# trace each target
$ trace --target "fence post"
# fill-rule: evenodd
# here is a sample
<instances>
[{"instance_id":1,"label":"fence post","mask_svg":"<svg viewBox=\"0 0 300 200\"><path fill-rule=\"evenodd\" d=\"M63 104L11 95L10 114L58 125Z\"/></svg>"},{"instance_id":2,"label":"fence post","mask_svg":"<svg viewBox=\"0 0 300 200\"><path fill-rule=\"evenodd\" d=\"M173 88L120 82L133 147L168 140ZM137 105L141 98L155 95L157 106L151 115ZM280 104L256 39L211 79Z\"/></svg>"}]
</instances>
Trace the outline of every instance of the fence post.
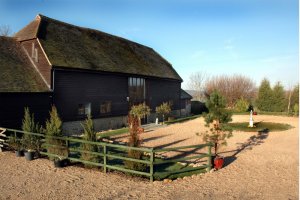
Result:
<instances>
[{"instance_id":1,"label":"fence post","mask_svg":"<svg viewBox=\"0 0 300 200\"><path fill-rule=\"evenodd\" d=\"M17 140L17 135L15 130L14 132L15 140Z\"/></svg>"},{"instance_id":2,"label":"fence post","mask_svg":"<svg viewBox=\"0 0 300 200\"><path fill-rule=\"evenodd\" d=\"M212 145L213 144L209 143L208 150L208 164L207 171L209 172L211 169L211 151Z\"/></svg>"},{"instance_id":3,"label":"fence post","mask_svg":"<svg viewBox=\"0 0 300 200\"><path fill-rule=\"evenodd\" d=\"M151 148L150 157L150 182L153 182L154 170L154 159L155 153L153 149L154 148Z\"/></svg>"},{"instance_id":4,"label":"fence post","mask_svg":"<svg viewBox=\"0 0 300 200\"><path fill-rule=\"evenodd\" d=\"M66 142L67 154L68 154L67 157L69 157L69 140L66 140Z\"/></svg>"},{"instance_id":5,"label":"fence post","mask_svg":"<svg viewBox=\"0 0 300 200\"><path fill-rule=\"evenodd\" d=\"M107 155L106 157L107 151L106 144L103 145L103 150L104 158L103 156L104 162L104 173L108 172L107 171L106 164L107 166Z\"/></svg>"}]
</instances>

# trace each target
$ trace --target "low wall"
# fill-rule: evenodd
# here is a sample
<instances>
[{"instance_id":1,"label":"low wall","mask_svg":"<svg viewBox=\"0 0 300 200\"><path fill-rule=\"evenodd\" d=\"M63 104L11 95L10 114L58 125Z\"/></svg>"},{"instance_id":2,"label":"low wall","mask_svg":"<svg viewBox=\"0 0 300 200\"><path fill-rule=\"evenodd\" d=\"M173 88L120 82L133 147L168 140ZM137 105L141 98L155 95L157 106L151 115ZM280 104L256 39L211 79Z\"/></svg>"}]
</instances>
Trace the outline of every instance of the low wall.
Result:
<instances>
[{"instance_id":1,"label":"low wall","mask_svg":"<svg viewBox=\"0 0 300 200\"><path fill-rule=\"evenodd\" d=\"M148 118L147 122L150 123L155 123L156 118L158 117L160 123L161 121L162 123L162 117L157 115L156 113L151 113L148 117ZM178 118L182 116L181 114L181 110L175 110L171 111L171 112L170 116L174 116L174 117ZM167 120L166 118L165 120Z\"/></svg>"},{"instance_id":2,"label":"low wall","mask_svg":"<svg viewBox=\"0 0 300 200\"><path fill-rule=\"evenodd\" d=\"M95 132L96 131L101 131L105 130L121 128L127 125L127 116L117 116L119 117L115 117L103 118L93 119ZM63 125L63 131L64 135L81 135L83 132L83 128L81 124L85 123L84 122L84 120L82 121L78 121L64 122Z\"/></svg>"},{"instance_id":3,"label":"low wall","mask_svg":"<svg viewBox=\"0 0 300 200\"><path fill-rule=\"evenodd\" d=\"M116 117L112 117L104 118L93 119L94 124L94 128L97 132L106 130L113 129L121 128L127 126L127 120L128 122L127 116L120 116ZM64 135L68 136L73 135L78 136L82 134L83 132L83 128L81 124L83 124L85 120L79 120L81 121L76 121L64 122L63 125L63 131ZM147 121L147 123L155 123L156 117L157 119L157 115L156 113L152 113L148 116ZM181 110L175 110L171 112L171 115L176 117L177 118L181 116ZM161 116L159 119L160 123L162 121Z\"/></svg>"}]
</instances>

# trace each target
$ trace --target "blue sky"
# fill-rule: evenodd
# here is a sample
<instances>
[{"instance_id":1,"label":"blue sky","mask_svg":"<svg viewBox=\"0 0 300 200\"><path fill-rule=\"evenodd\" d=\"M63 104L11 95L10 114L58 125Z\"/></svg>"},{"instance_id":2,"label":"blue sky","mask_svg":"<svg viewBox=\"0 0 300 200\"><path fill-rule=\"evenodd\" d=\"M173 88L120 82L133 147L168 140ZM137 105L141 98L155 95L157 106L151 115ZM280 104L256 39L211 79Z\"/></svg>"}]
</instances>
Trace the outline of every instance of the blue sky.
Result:
<instances>
[{"instance_id":1,"label":"blue sky","mask_svg":"<svg viewBox=\"0 0 300 200\"><path fill-rule=\"evenodd\" d=\"M9 25L14 33L33 20L38 13L60 20L80 26L92 28L126 38L151 47L168 60L184 80L182 86L185 90L190 74L201 71L210 75L235 74L241 74L249 77L259 85L261 80L266 76L273 84L277 81L281 81L286 87L299 83L299 9L298 0L11 0L10 0L0 0L0 25Z\"/></svg>"}]
</instances>

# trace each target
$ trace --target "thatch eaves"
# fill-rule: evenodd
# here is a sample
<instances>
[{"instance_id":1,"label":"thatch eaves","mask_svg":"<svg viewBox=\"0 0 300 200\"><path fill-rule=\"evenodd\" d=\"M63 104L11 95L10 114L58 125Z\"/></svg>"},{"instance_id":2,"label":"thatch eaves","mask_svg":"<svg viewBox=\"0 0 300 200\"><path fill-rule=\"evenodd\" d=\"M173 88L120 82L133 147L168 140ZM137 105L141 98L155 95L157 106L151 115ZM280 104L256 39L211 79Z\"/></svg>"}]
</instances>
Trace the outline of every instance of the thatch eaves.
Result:
<instances>
[{"instance_id":1,"label":"thatch eaves","mask_svg":"<svg viewBox=\"0 0 300 200\"><path fill-rule=\"evenodd\" d=\"M42 15L38 15L35 20L15 35L20 38L28 38L36 36L40 41L52 65L67 68L75 68L108 72L113 72L163 78L172 79L182 81L182 79L169 63L151 48L145 46L120 37L115 36L96 30L80 27L49 18ZM32 30L37 30L36 34L32 33ZM35 24L39 24L37 29ZM24 35L26 33L29 35Z\"/></svg>"},{"instance_id":2,"label":"thatch eaves","mask_svg":"<svg viewBox=\"0 0 300 200\"><path fill-rule=\"evenodd\" d=\"M0 92L45 92L50 90L43 81L37 71L35 70L20 44L15 38L0 36Z\"/></svg>"}]
</instances>

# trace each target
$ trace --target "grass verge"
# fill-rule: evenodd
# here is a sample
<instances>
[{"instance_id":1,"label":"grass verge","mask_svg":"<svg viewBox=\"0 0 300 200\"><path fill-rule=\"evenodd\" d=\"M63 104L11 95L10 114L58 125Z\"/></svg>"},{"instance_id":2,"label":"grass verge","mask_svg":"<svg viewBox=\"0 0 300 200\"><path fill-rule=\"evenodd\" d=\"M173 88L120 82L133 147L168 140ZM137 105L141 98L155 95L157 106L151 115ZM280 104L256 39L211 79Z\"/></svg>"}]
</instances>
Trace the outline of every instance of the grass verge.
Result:
<instances>
[{"instance_id":1,"label":"grass verge","mask_svg":"<svg viewBox=\"0 0 300 200\"><path fill-rule=\"evenodd\" d=\"M129 132L129 128L128 127L124 127L126 128L117 129L104 132L98 133L97 132L97 137L104 138L105 138L121 134L127 133Z\"/></svg>"},{"instance_id":2,"label":"grass verge","mask_svg":"<svg viewBox=\"0 0 300 200\"><path fill-rule=\"evenodd\" d=\"M165 124L170 125L171 124L180 123L190 120L195 119L202 116L201 113L200 115L196 115L188 117L182 118L177 119L169 121L166 121Z\"/></svg>"},{"instance_id":3,"label":"grass verge","mask_svg":"<svg viewBox=\"0 0 300 200\"><path fill-rule=\"evenodd\" d=\"M264 122L260 122L254 123L255 127L248 127L249 123L247 122L243 122L241 123L229 123L228 126L234 130L249 132L257 132L259 131L269 129L267 130L271 132L274 131L284 131L293 128L291 125L287 124L280 123Z\"/></svg>"}]
</instances>

